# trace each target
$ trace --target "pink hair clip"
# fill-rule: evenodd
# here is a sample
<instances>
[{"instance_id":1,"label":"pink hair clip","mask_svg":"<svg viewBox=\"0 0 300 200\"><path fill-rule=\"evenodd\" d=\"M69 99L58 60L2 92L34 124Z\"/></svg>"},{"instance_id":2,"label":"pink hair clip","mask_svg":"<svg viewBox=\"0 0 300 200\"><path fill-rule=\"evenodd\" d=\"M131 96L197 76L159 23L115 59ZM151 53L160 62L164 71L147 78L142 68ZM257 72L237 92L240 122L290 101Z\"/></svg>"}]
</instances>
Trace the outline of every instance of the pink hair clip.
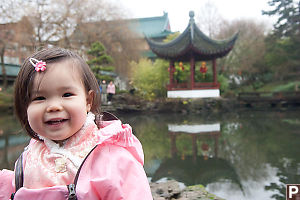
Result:
<instances>
[{"instance_id":1,"label":"pink hair clip","mask_svg":"<svg viewBox=\"0 0 300 200\"><path fill-rule=\"evenodd\" d=\"M30 58L29 60L31 64L36 68L34 69L38 72L41 71L45 71L46 69L46 62L43 62L41 59L40 61L34 58Z\"/></svg>"}]
</instances>

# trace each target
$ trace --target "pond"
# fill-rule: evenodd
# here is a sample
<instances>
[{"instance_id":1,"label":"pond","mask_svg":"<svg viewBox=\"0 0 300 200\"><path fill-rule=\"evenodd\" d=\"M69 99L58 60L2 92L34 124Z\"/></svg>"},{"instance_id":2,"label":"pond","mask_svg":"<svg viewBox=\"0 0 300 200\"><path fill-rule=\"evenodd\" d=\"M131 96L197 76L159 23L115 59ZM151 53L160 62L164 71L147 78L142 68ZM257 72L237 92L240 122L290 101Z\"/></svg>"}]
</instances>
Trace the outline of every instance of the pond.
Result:
<instances>
[{"instance_id":1,"label":"pond","mask_svg":"<svg viewBox=\"0 0 300 200\"><path fill-rule=\"evenodd\" d=\"M162 181L166 179L174 179L186 185L203 184L209 192L229 200L285 199L285 183L300 183L300 124L299 111L279 112L263 112L257 111L253 112L232 113L220 115L183 115L168 114L146 115L119 115L123 122L131 124L136 135L143 145L145 156L145 171L151 181ZM13 116L0 116L0 169L7 168L12 169L15 161L20 153L26 145L29 139L24 133L20 133L20 127Z\"/></svg>"}]
</instances>

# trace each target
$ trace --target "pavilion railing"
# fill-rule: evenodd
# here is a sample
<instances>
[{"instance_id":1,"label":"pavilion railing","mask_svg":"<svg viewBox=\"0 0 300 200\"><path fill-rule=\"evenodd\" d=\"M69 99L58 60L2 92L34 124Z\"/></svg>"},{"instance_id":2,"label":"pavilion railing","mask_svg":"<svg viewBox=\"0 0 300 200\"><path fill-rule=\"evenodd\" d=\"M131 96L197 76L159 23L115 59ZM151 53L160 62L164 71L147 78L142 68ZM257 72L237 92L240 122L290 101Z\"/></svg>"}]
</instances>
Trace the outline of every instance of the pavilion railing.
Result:
<instances>
[{"instance_id":1,"label":"pavilion railing","mask_svg":"<svg viewBox=\"0 0 300 200\"><path fill-rule=\"evenodd\" d=\"M190 83L177 83L169 84L168 83L167 88L170 92L170 90L193 90L210 89L219 89L220 86L219 83L208 82L204 82L198 83L200 82L195 82L192 87Z\"/></svg>"}]
</instances>

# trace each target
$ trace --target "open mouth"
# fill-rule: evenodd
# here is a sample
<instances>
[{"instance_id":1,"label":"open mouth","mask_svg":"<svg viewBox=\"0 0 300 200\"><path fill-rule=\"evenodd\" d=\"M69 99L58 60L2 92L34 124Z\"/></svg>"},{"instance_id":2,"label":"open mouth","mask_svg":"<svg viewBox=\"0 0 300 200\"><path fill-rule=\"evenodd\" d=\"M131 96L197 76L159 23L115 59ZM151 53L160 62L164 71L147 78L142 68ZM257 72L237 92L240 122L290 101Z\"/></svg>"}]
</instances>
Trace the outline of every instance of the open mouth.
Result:
<instances>
[{"instance_id":1,"label":"open mouth","mask_svg":"<svg viewBox=\"0 0 300 200\"><path fill-rule=\"evenodd\" d=\"M51 125L57 125L62 123L68 120L66 119L62 119L58 120L52 120L46 121L46 124Z\"/></svg>"}]
</instances>

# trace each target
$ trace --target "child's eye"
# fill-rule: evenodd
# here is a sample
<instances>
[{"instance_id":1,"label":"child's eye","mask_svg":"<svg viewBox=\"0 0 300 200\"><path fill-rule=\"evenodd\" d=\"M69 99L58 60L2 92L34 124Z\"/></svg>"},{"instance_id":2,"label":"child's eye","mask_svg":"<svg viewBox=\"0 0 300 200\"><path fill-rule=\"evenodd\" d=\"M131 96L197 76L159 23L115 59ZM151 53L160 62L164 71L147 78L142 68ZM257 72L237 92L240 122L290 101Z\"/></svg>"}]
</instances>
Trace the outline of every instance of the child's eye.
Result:
<instances>
[{"instance_id":1,"label":"child's eye","mask_svg":"<svg viewBox=\"0 0 300 200\"><path fill-rule=\"evenodd\" d=\"M37 96L39 97L35 97L32 101L38 101L45 100L45 97L41 96Z\"/></svg>"},{"instance_id":2,"label":"child's eye","mask_svg":"<svg viewBox=\"0 0 300 200\"><path fill-rule=\"evenodd\" d=\"M64 92L63 97L69 97L74 95L71 93L65 93Z\"/></svg>"}]
</instances>

